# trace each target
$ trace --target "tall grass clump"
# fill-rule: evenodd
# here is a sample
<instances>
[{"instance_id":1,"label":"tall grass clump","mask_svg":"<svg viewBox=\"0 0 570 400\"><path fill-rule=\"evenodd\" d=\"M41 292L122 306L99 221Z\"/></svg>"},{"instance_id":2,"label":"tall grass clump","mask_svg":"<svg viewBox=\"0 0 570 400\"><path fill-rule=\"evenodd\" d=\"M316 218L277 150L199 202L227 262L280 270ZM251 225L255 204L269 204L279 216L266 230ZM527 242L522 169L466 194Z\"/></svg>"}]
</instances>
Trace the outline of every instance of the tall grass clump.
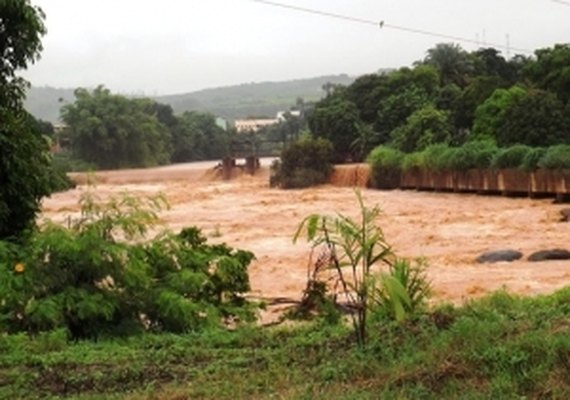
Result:
<instances>
[{"instance_id":1,"label":"tall grass clump","mask_svg":"<svg viewBox=\"0 0 570 400\"><path fill-rule=\"evenodd\" d=\"M484 141L473 141L465 143L463 146L453 149L446 158L447 169L453 170L464 171L470 169L485 169L490 167L492 160L498 151L498 149L493 141Z\"/></svg>"},{"instance_id":2,"label":"tall grass clump","mask_svg":"<svg viewBox=\"0 0 570 400\"><path fill-rule=\"evenodd\" d=\"M530 172L534 171L539 168L539 165L541 160L547 152L547 148L536 147L538 148L531 148L524 157L520 166L521 169L525 171Z\"/></svg>"},{"instance_id":3,"label":"tall grass clump","mask_svg":"<svg viewBox=\"0 0 570 400\"><path fill-rule=\"evenodd\" d=\"M493 158L491 163L491 167L495 169L510 169L523 168L523 164L528 155L533 151L532 147L525 145L519 144L498 151Z\"/></svg>"},{"instance_id":4,"label":"tall grass clump","mask_svg":"<svg viewBox=\"0 0 570 400\"><path fill-rule=\"evenodd\" d=\"M566 170L570 170L570 145L556 145L548 148L546 152L538 164L540 168Z\"/></svg>"},{"instance_id":5,"label":"tall grass clump","mask_svg":"<svg viewBox=\"0 0 570 400\"><path fill-rule=\"evenodd\" d=\"M367 159L367 163L371 165L371 180L373 188L384 189L390 189L397 188L400 184L402 165L404 157L404 153L396 149L385 146L378 146L370 153Z\"/></svg>"},{"instance_id":6,"label":"tall grass clump","mask_svg":"<svg viewBox=\"0 0 570 400\"><path fill-rule=\"evenodd\" d=\"M454 149L450 147L446 144L436 144L427 147L421 154L418 159L419 161L419 167L427 170L434 171L444 170L449 168L448 161Z\"/></svg>"}]
</instances>

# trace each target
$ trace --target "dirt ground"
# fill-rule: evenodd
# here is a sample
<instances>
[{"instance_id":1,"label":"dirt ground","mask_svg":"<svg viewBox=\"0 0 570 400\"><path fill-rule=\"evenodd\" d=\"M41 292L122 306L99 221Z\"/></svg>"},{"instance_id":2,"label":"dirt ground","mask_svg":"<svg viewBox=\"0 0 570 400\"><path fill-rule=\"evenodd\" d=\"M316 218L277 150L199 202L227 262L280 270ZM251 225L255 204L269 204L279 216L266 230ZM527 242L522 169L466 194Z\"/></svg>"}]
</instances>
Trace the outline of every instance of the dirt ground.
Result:
<instances>
[{"instance_id":1,"label":"dirt ground","mask_svg":"<svg viewBox=\"0 0 570 400\"><path fill-rule=\"evenodd\" d=\"M363 189L363 196L367 205L378 204L384 212L378 222L397 254L403 257L425 257L429 263L428 274L434 288L434 300L459 302L505 287L510 291L527 295L550 292L570 284L570 261L528 262L525 258L534 251L557 248L569 248L570 223L558 223L560 209L568 206L552 204L552 200L534 200L522 198L488 197L473 195L407 191L382 191ZM300 298L306 279L310 247L306 242L292 243L292 237L301 219L312 213L343 213L356 217L358 210L354 190L349 187L325 186L303 190L283 190L268 188L268 160L262 160L262 170L254 177L240 176L230 181L221 181L219 173L213 169L216 163L193 163L143 170L128 170L97 173L97 184L92 190L101 198L127 191L139 195L164 194L172 207L160 215L166 226L176 231L187 225L197 225L213 242L225 242L232 246L253 251L257 258L250 268L252 296L267 298L283 297ZM82 185L71 191L56 194L44 201L42 217L61 221L78 210L77 201L87 187ZM513 263L478 264L473 260L482 252L507 248L520 250L526 257ZM85 176L77 176L83 183Z\"/></svg>"}]
</instances>

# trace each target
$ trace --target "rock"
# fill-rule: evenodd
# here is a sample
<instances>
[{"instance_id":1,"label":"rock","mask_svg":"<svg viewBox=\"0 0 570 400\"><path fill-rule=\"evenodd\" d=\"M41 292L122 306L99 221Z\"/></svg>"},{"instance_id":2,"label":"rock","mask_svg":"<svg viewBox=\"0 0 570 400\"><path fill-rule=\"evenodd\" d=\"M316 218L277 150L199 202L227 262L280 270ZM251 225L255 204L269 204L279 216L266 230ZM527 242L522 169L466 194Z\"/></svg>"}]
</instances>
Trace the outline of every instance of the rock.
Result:
<instances>
[{"instance_id":1,"label":"rock","mask_svg":"<svg viewBox=\"0 0 570 400\"><path fill-rule=\"evenodd\" d=\"M556 260L566 260L570 259L570 251L562 249L552 249L550 250L545 250L536 252L532 254L528 257L528 261L535 262L539 261Z\"/></svg>"},{"instance_id":2,"label":"rock","mask_svg":"<svg viewBox=\"0 0 570 400\"><path fill-rule=\"evenodd\" d=\"M570 222L570 208L565 208L560 210L561 217L560 222Z\"/></svg>"},{"instance_id":3,"label":"rock","mask_svg":"<svg viewBox=\"0 0 570 400\"><path fill-rule=\"evenodd\" d=\"M515 250L508 249L504 250L500 250L485 252L475 259L479 263L486 263L507 262L511 262L522 258L523 254Z\"/></svg>"}]
</instances>

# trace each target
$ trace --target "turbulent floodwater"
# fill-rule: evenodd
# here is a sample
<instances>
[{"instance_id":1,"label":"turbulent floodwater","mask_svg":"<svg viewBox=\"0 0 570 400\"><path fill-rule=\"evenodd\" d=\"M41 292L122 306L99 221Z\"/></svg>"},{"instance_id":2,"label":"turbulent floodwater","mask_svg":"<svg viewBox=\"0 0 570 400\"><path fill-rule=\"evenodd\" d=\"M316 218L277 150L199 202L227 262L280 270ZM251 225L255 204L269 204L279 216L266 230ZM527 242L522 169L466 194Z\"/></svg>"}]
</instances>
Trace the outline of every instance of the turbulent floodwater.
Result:
<instances>
[{"instance_id":1,"label":"turbulent floodwater","mask_svg":"<svg viewBox=\"0 0 570 400\"><path fill-rule=\"evenodd\" d=\"M435 300L457 302L505 287L512 292L530 295L549 292L570 284L570 261L528 262L526 256L537 250L568 247L570 223L558 223L560 206L549 200L538 200L408 191L382 191L362 189L363 196L369 207L377 203L384 212L378 222L397 254L403 257L425 257L429 263L428 275L433 284ZM316 188L285 191L268 187L268 160L263 160L261 169L256 176L238 176L230 181L222 181L214 163L191 163L151 169L101 172L96 175L97 186L93 189L102 199L125 191L138 195L164 194L172 208L160 213L164 225L176 231L187 225L197 225L214 242L225 242L232 246L253 251L257 257L250 269L253 296L300 298L306 279L310 246L303 242L292 244L292 237L300 221L311 213L342 213L356 217L358 210L353 188L328 185ZM61 221L78 210L77 201L87 186L80 186L74 190L56 194L43 202L43 217ZM483 251L511 248L522 251L526 257L517 262L486 265L476 264L473 260Z\"/></svg>"}]
</instances>

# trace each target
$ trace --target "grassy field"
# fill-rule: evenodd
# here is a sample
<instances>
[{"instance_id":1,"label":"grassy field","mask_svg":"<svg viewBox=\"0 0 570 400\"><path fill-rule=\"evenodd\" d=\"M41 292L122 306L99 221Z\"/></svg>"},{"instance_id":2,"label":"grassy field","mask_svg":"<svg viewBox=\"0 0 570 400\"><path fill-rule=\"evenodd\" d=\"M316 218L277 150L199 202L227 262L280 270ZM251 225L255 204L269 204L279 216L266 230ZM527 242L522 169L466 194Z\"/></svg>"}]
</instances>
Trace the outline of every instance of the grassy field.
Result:
<instances>
[{"instance_id":1,"label":"grassy field","mask_svg":"<svg viewBox=\"0 0 570 400\"><path fill-rule=\"evenodd\" d=\"M232 331L212 331L183 335L147 335L94 342L68 342L63 330L34 337L23 335L0 336L0 399L27 399L64 397L78 399L243 399L247 398L336 399L395 399L438 398L486 399L537 398L570 399L570 287L552 295L535 298L514 297L501 292L460 307L444 306L400 324L376 318L369 325L369 342L365 348L356 348L351 330L342 324L328 324L324 318L290 327L247 327Z\"/></svg>"}]
</instances>

